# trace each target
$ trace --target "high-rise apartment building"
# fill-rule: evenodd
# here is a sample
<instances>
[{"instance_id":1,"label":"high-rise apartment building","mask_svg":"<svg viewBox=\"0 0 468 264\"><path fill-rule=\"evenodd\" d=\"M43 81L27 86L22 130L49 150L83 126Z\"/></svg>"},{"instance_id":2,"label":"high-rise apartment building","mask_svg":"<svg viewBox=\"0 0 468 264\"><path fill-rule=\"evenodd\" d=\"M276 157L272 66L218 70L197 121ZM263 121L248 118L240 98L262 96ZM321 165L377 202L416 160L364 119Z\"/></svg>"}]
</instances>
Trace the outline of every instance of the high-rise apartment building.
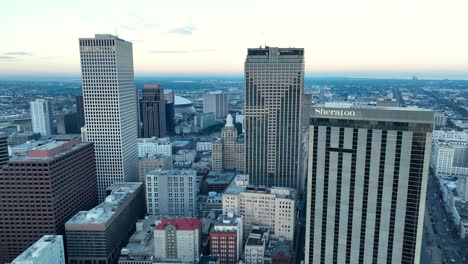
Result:
<instances>
[{"instance_id":1,"label":"high-rise apartment building","mask_svg":"<svg viewBox=\"0 0 468 264\"><path fill-rule=\"evenodd\" d=\"M431 111L414 108L378 108L351 106L345 107L312 107L310 123L309 161L307 195L306 251L305 263L420 263L420 256L427 184L432 135L433 115Z\"/></svg>"},{"instance_id":2,"label":"high-rise apartment building","mask_svg":"<svg viewBox=\"0 0 468 264\"><path fill-rule=\"evenodd\" d=\"M61 235L45 235L37 241L27 249L11 262L11 264L66 264L63 238Z\"/></svg>"},{"instance_id":3,"label":"high-rise apartment building","mask_svg":"<svg viewBox=\"0 0 468 264\"><path fill-rule=\"evenodd\" d=\"M296 193L294 189L278 187L267 188L263 187L249 186L248 175L239 175L231 183L223 194L222 199L223 213L233 212L243 217L243 230L245 234L250 233L254 225L265 225L270 227L270 231L277 237L281 236L289 240L293 240L295 225L295 218Z\"/></svg>"},{"instance_id":4,"label":"high-rise apartment building","mask_svg":"<svg viewBox=\"0 0 468 264\"><path fill-rule=\"evenodd\" d=\"M83 96L81 95L77 95L76 97L75 95L76 112L78 113L79 117L79 126L80 128L84 126L85 126L85 116L84 107Z\"/></svg>"},{"instance_id":5,"label":"high-rise apartment building","mask_svg":"<svg viewBox=\"0 0 468 264\"><path fill-rule=\"evenodd\" d=\"M244 110L245 144L245 172L250 175L252 185L275 186L297 188L301 191L305 180L305 175L301 175L302 167L302 152L301 148L302 138L304 78L304 48L287 48L265 47L248 49L245 65L245 106Z\"/></svg>"},{"instance_id":6,"label":"high-rise apartment building","mask_svg":"<svg viewBox=\"0 0 468 264\"><path fill-rule=\"evenodd\" d=\"M160 138L166 136L166 115L165 110L166 108L164 94L164 90L162 86L157 84L145 84L143 89L142 102L142 121L143 125L142 130L142 137L145 138L157 137Z\"/></svg>"},{"instance_id":7,"label":"high-rise apartment building","mask_svg":"<svg viewBox=\"0 0 468 264\"><path fill-rule=\"evenodd\" d=\"M221 120L225 119L228 113L228 97L226 93L219 91L215 91L217 92L211 92L204 95L203 100L203 113L214 113L215 115L215 119L217 120Z\"/></svg>"},{"instance_id":8,"label":"high-rise apartment building","mask_svg":"<svg viewBox=\"0 0 468 264\"><path fill-rule=\"evenodd\" d=\"M40 133L44 137L52 135L54 130L53 121L53 110L52 105L49 101L42 99L36 99L35 101L31 101L30 104L31 116L33 133L34 132Z\"/></svg>"},{"instance_id":9,"label":"high-rise apartment building","mask_svg":"<svg viewBox=\"0 0 468 264\"><path fill-rule=\"evenodd\" d=\"M83 38L79 39L81 63L83 94L87 135L87 140L95 143L99 201L103 201L107 187L116 182L130 182L138 180L137 153L137 131L135 119L137 115L135 93L132 48L132 44L115 36L104 34L96 34L95 38Z\"/></svg>"},{"instance_id":10,"label":"high-rise apartment building","mask_svg":"<svg viewBox=\"0 0 468 264\"><path fill-rule=\"evenodd\" d=\"M96 170L93 143L81 143L74 141L64 142L53 142L34 148L25 156L13 157L0 170L0 192L2 196L0 200L0 263L9 262L45 234L64 234L64 229L65 222L80 210L88 210L97 204Z\"/></svg>"},{"instance_id":11,"label":"high-rise apartment building","mask_svg":"<svg viewBox=\"0 0 468 264\"><path fill-rule=\"evenodd\" d=\"M8 144L8 137L6 133L0 132L0 167L6 164L9 159Z\"/></svg>"},{"instance_id":12,"label":"high-rise apartment building","mask_svg":"<svg viewBox=\"0 0 468 264\"><path fill-rule=\"evenodd\" d=\"M166 129L168 134L171 135L176 132L175 131L175 96L173 91L171 90L164 90L164 94L166 106L166 111L165 109L166 115Z\"/></svg>"},{"instance_id":13,"label":"high-rise apartment building","mask_svg":"<svg viewBox=\"0 0 468 264\"><path fill-rule=\"evenodd\" d=\"M162 262L176 263L197 263L200 255L201 241L201 235L202 223L201 219L195 218L175 218L173 219L169 219L157 220L154 232L154 245L155 243L154 254L155 258Z\"/></svg>"},{"instance_id":14,"label":"high-rise apartment building","mask_svg":"<svg viewBox=\"0 0 468 264\"><path fill-rule=\"evenodd\" d=\"M212 169L221 171L222 170L235 170L243 172L244 170L244 144L243 140L239 140L237 130L234 126L232 117L229 113L226 119L226 124L221 133L221 139L212 143Z\"/></svg>"},{"instance_id":15,"label":"high-rise apartment building","mask_svg":"<svg viewBox=\"0 0 468 264\"><path fill-rule=\"evenodd\" d=\"M106 192L109 194L102 203L88 211L80 211L65 223L68 264L117 264L121 250L136 229L135 224L139 218L143 218L146 212L144 204L144 188L142 183L136 182L122 182L111 185Z\"/></svg>"},{"instance_id":16,"label":"high-rise apartment building","mask_svg":"<svg viewBox=\"0 0 468 264\"><path fill-rule=\"evenodd\" d=\"M196 215L196 197L197 193L196 174L196 170L176 169L171 170L164 170L152 171L146 175L146 191L148 214L153 215L169 216L192 217Z\"/></svg>"},{"instance_id":17,"label":"high-rise apartment building","mask_svg":"<svg viewBox=\"0 0 468 264\"><path fill-rule=\"evenodd\" d=\"M220 257L220 262L226 264L237 264L239 260L240 255L242 252L243 235L242 226L242 217L239 215L235 215L232 211L227 214L219 215L219 216L216 222L213 226L213 230L209 233L210 241L210 255Z\"/></svg>"}]
</instances>

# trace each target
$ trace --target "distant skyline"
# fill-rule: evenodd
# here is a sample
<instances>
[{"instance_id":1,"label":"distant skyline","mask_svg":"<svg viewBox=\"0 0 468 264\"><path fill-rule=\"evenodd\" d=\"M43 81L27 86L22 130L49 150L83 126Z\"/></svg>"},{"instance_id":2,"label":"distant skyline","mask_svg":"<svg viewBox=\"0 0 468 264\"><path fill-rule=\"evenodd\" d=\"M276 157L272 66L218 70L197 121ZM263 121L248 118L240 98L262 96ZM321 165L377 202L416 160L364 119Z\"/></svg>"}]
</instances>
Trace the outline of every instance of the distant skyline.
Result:
<instances>
[{"instance_id":1,"label":"distant skyline","mask_svg":"<svg viewBox=\"0 0 468 264\"><path fill-rule=\"evenodd\" d=\"M468 36L464 34L468 19L468 2L464 0L353 0L293 0L287 1L259 0L217 1L213 0L185 1L96 1L88 0L72 1L50 0L37 1L27 0L8 0L1 3L0 30L3 36L0 46L0 77L58 75L80 76L78 37L92 37L97 33L118 34L121 38L133 42L134 63L136 76L153 75L196 75L242 75L247 48L265 45L283 47L300 47L305 49L306 76L345 77L410 78L414 75L427 79L468 79Z\"/></svg>"}]
</instances>

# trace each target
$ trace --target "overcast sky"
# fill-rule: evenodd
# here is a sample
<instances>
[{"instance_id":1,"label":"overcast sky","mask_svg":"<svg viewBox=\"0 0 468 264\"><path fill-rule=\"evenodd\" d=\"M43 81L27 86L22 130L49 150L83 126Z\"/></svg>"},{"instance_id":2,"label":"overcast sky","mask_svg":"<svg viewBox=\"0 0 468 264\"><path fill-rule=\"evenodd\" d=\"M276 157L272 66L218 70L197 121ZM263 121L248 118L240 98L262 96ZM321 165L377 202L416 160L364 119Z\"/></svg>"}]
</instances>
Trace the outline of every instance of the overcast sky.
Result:
<instances>
[{"instance_id":1,"label":"overcast sky","mask_svg":"<svg viewBox=\"0 0 468 264\"><path fill-rule=\"evenodd\" d=\"M78 37L92 37L96 33L117 33L122 38L133 42L135 73L139 75L147 74L188 73L242 73L247 48L263 45L286 47L304 47L306 56L306 71L313 76L386 77L410 77L414 74L424 78L468 78L468 0L228 0L150 0L146 1L136 0L0 0L0 74L80 74Z\"/></svg>"}]
</instances>

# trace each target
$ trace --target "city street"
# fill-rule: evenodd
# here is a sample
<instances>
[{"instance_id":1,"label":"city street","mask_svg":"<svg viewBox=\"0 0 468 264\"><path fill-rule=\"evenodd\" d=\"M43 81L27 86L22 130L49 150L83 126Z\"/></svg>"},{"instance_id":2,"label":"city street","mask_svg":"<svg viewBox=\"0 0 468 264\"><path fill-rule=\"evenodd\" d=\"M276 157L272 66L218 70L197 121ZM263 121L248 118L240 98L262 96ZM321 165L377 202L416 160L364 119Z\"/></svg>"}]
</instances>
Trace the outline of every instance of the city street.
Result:
<instances>
[{"instance_id":1,"label":"city street","mask_svg":"<svg viewBox=\"0 0 468 264\"><path fill-rule=\"evenodd\" d=\"M421 264L434 263L467 263L467 255L463 256L463 241L458 238L457 230L451 220L449 215L446 211L444 206L440 189L439 190L437 179L431 172L429 177L426 201L426 207L424 225L421 259Z\"/></svg>"}]
</instances>

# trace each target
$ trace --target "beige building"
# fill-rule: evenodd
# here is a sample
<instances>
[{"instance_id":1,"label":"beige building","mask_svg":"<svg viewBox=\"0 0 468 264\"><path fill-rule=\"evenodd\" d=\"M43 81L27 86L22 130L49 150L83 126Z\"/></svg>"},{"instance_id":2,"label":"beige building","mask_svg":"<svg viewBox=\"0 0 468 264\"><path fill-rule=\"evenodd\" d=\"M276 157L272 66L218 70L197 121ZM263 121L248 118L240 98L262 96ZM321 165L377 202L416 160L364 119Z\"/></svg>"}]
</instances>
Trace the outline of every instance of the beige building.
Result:
<instances>
[{"instance_id":1,"label":"beige building","mask_svg":"<svg viewBox=\"0 0 468 264\"><path fill-rule=\"evenodd\" d=\"M244 142L238 139L237 129L234 126L232 117L229 113L226 119L226 124L222 131L221 140L212 143L212 169L220 171L223 170L235 170L243 172L244 170Z\"/></svg>"},{"instance_id":2,"label":"beige building","mask_svg":"<svg viewBox=\"0 0 468 264\"><path fill-rule=\"evenodd\" d=\"M269 188L263 187L257 187L249 185L249 175L238 175L235 180L231 183L223 194L223 214L231 211L244 217L243 226L244 233L250 233L253 226L258 224L269 226L275 237L283 236L288 240L292 240L294 235L295 213L295 202L296 194L295 190L288 188L273 187Z\"/></svg>"},{"instance_id":3,"label":"beige building","mask_svg":"<svg viewBox=\"0 0 468 264\"><path fill-rule=\"evenodd\" d=\"M145 183L146 179L146 176L150 171L155 170L166 170L171 169L173 168L172 161L172 157L168 157L163 155L147 155L146 157L140 158L139 159L139 181Z\"/></svg>"}]
</instances>

